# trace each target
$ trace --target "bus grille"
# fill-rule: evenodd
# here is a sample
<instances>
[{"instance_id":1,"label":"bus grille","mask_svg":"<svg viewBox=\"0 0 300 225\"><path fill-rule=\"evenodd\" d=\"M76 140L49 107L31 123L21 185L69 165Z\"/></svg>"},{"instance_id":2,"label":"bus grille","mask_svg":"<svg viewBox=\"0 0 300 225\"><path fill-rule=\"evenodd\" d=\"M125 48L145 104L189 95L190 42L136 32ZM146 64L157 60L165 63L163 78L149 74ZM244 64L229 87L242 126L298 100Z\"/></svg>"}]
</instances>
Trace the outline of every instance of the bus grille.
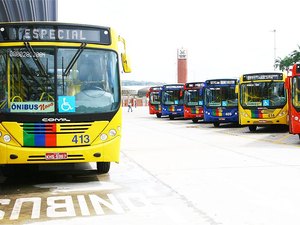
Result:
<instances>
[{"instance_id":1,"label":"bus grille","mask_svg":"<svg viewBox=\"0 0 300 225\"><path fill-rule=\"evenodd\" d=\"M23 131L23 146L30 147L50 147L69 146L73 146L72 139L73 135L81 135L87 133L89 129L92 125L91 123L76 123L68 124L64 123L60 124L50 123L25 123L20 125ZM80 144L75 145L80 147Z\"/></svg>"}]
</instances>

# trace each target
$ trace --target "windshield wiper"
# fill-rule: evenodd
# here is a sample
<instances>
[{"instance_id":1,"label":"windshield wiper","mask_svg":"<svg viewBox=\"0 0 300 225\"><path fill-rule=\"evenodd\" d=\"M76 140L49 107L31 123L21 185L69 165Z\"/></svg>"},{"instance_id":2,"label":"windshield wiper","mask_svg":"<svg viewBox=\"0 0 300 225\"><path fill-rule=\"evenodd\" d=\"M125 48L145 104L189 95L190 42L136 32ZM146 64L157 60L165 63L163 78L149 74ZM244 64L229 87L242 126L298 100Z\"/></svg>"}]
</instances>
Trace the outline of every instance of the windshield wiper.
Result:
<instances>
[{"instance_id":1,"label":"windshield wiper","mask_svg":"<svg viewBox=\"0 0 300 225\"><path fill-rule=\"evenodd\" d=\"M71 69L74 65L77 60L83 51L87 44L88 43L82 43L81 46L80 46L75 54L66 68L64 72L63 70L63 76L67 76L69 73Z\"/></svg>"},{"instance_id":2,"label":"windshield wiper","mask_svg":"<svg viewBox=\"0 0 300 225\"><path fill-rule=\"evenodd\" d=\"M32 47L29 42L24 42L25 47L26 47L33 59L33 60L41 73L41 75L47 78L47 76L48 76L44 66L43 65L40 61Z\"/></svg>"}]
</instances>

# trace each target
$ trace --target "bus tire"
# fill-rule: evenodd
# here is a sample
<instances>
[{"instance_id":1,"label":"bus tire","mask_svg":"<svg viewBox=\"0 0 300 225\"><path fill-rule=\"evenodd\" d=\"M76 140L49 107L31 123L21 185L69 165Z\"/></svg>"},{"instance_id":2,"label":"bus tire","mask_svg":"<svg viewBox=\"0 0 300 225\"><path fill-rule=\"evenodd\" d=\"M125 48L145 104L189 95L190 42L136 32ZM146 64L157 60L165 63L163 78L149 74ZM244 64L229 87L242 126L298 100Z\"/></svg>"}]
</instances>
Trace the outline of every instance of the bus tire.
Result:
<instances>
[{"instance_id":1,"label":"bus tire","mask_svg":"<svg viewBox=\"0 0 300 225\"><path fill-rule=\"evenodd\" d=\"M198 122L198 118L194 118L192 119L193 123L197 123Z\"/></svg>"},{"instance_id":2,"label":"bus tire","mask_svg":"<svg viewBox=\"0 0 300 225\"><path fill-rule=\"evenodd\" d=\"M170 120L174 120L175 117L172 115L170 115L169 118Z\"/></svg>"},{"instance_id":3,"label":"bus tire","mask_svg":"<svg viewBox=\"0 0 300 225\"><path fill-rule=\"evenodd\" d=\"M219 122L215 122L213 123L214 127L219 127L220 123Z\"/></svg>"},{"instance_id":4,"label":"bus tire","mask_svg":"<svg viewBox=\"0 0 300 225\"><path fill-rule=\"evenodd\" d=\"M161 118L161 113L157 113L159 114L156 114L157 118Z\"/></svg>"},{"instance_id":5,"label":"bus tire","mask_svg":"<svg viewBox=\"0 0 300 225\"><path fill-rule=\"evenodd\" d=\"M100 174L104 174L109 172L110 168L110 162L97 162L97 173Z\"/></svg>"},{"instance_id":6,"label":"bus tire","mask_svg":"<svg viewBox=\"0 0 300 225\"><path fill-rule=\"evenodd\" d=\"M250 125L249 128L250 131L252 132L256 131L257 127L256 125Z\"/></svg>"}]
</instances>

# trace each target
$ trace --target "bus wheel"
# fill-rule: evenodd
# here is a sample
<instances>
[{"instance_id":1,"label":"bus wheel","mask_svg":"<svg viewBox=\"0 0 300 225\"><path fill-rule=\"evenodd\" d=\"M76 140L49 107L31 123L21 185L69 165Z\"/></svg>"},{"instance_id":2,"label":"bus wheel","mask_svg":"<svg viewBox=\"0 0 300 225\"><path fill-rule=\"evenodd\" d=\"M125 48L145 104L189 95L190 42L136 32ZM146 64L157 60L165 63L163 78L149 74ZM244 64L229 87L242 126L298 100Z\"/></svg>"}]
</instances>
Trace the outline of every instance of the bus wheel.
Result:
<instances>
[{"instance_id":1,"label":"bus wheel","mask_svg":"<svg viewBox=\"0 0 300 225\"><path fill-rule=\"evenodd\" d=\"M169 118L170 120L174 120L174 116L172 115L170 115Z\"/></svg>"},{"instance_id":2,"label":"bus wheel","mask_svg":"<svg viewBox=\"0 0 300 225\"><path fill-rule=\"evenodd\" d=\"M195 123L199 122L198 121L198 120L199 119L195 118L191 120Z\"/></svg>"},{"instance_id":3,"label":"bus wheel","mask_svg":"<svg viewBox=\"0 0 300 225\"><path fill-rule=\"evenodd\" d=\"M104 174L109 172L110 168L110 162L97 162L97 173L100 174Z\"/></svg>"},{"instance_id":4,"label":"bus wheel","mask_svg":"<svg viewBox=\"0 0 300 225\"><path fill-rule=\"evenodd\" d=\"M156 114L157 118L161 118L161 113L157 113L159 114Z\"/></svg>"},{"instance_id":5,"label":"bus wheel","mask_svg":"<svg viewBox=\"0 0 300 225\"><path fill-rule=\"evenodd\" d=\"M219 127L220 123L219 122L215 122L213 123L214 127Z\"/></svg>"},{"instance_id":6,"label":"bus wheel","mask_svg":"<svg viewBox=\"0 0 300 225\"><path fill-rule=\"evenodd\" d=\"M249 128L250 131L252 132L256 131L257 126L255 125L250 125Z\"/></svg>"}]
</instances>

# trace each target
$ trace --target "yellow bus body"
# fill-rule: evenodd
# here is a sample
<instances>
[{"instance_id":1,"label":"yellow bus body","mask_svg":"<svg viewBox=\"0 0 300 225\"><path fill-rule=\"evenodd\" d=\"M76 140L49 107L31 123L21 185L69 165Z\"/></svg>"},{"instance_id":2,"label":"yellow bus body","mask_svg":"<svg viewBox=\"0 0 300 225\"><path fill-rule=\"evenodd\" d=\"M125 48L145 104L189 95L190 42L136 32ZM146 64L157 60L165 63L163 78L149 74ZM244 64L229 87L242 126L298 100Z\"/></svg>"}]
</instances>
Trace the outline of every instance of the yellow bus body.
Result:
<instances>
[{"instance_id":1,"label":"yellow bus body","mask_svg":"<svg viewBox=\"0 0 300 225\"><path fill-rule=\"evenodd\" d=\"M250 126L253 125L257 126L276 125L288 125L288 105L286 101L286 103L283 107L279 108L258 107L258 106L251 109L245 109L241 104L242 93L241 92L241 85L246 84L262 82L284 82L287 75L283 74L283 79L281 80L255 80L247 81L243 80L243 76L241 76L238 87L238 103L239 117L239 121L240 125L246 125ZM259 111L259 116L258 113L258 109Z\"/></svg>"},{"instance_id":2,"label":"yellow bus body","mask_svg":"<svg viewBox=\"0 0 300 225\"><path fill-rule=\"evenodd\" d=\"M59 122L59 120L53 121L46 121L46 124L54 125L55 132L56 146L45 147L43 146L28 146L24 145L26 133L24 128L27 122L22 123L13 121L0 121L0 165L15 164L42 164L65 163L98 162L119 162L120 158L121 125L122 119L122 110L120 104L111 120L104 120L88 122ZM110 28L110 44L87 43L85 47L91 49L111 50L118 53L124 72L130 72L130 66L126 57L126 52L120 53L118 43L121 41L124 45L124 49L126 49L125 40L116 34L114 30ZM32 47L68 47L79 48L82 43L67 41L38 41L28 41ZM5 48L24 47L24 42L20 41L7 42L3 41L0 44L0 48ZM84 135L88 136L88 141L79 143L73 142L77 127L81 127L84 131L80 130L81 139ZM47 154L62 154L68 156L61 159L47 160ZM7 65L7 76L9 88L14 85L9 79L10 69ZM69 132L63 130L66 123L69 127ZM10 91L8 99L14 98ZM63 117L65 116L49 115L49 117ZM10 106L13 101L8 100L7 104ZM9 56L6 63L10 64Z\"/></svg>"}]
</instances>

